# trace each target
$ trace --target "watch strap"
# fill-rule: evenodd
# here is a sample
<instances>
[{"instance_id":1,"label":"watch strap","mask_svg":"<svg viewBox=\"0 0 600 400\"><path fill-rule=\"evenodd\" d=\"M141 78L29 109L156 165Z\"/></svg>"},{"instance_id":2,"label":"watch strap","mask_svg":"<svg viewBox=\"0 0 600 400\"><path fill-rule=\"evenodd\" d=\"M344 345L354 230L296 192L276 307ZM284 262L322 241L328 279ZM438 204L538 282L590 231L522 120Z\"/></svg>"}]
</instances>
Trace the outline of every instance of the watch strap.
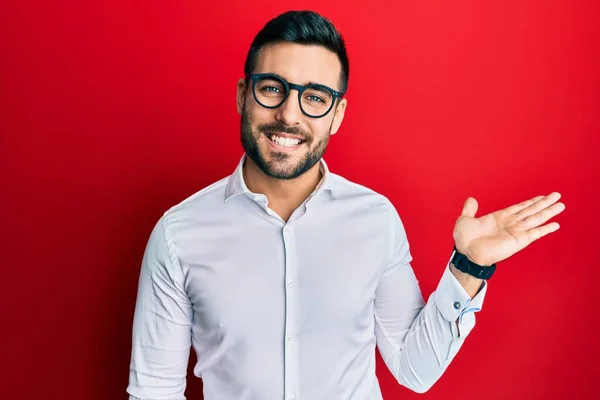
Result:
<instances>
[{"instance_id":1,"label":"watch strap","mask_svg":"<svg viewBox=\"0 0 600 400\"><path fill-rule=\"evenodd\" d=\"M461 253L457 249L454 245L454 255L451 261L454 266L459 270L463 272L473 276L479 279L487 280L492 276L496 268L496 264L492 264L491 266L482 266L475 263L468 259L468 257Z\"/></svg>"}]
</instances>

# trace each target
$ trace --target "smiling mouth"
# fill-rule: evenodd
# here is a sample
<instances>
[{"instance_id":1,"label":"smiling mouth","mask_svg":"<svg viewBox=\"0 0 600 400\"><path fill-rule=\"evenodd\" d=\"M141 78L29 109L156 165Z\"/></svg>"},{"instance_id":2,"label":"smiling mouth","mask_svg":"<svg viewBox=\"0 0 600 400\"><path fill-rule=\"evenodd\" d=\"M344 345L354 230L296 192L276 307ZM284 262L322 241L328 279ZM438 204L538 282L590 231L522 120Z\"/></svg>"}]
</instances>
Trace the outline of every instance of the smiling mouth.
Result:
<instances>
[{"instance_id":1,"label":"smiling mouth","mask_svg":"<svg viewBox=\"0 0 600 400\"><path fill-rule=\"evenodd\" d=\"M265 134L270 140L278 145L285 147L295 147L305 142L305 140L293 138L279 136L276 134L269 133L265 133Z\"/></svg>"}]
</instances>

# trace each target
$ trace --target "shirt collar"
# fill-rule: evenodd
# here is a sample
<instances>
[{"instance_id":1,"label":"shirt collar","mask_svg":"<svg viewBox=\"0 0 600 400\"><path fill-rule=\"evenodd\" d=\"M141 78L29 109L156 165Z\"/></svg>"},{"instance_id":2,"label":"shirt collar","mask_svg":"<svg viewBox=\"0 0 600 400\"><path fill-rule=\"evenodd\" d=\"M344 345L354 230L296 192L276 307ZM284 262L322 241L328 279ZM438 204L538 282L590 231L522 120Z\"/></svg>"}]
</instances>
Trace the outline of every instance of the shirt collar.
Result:
<instances>
[{"instance_id":1,"label":"shirt collar","mask_svg":"<svg viewBox=\"0 0 600 400\"><path fill-rule=\"evenodd\" d=\"M250 194L251 192L246 185L243 176L243 166L247 156L244 152L235 170L228 181L225 192L225 202L227 202L234 197L241 194ZM334 182L328 167L324 159L320 158L320 170L322 174L322 179L316 188L310 196L313 197L324 191L329 191L335 199L336 198L336 194L334 190Z\"/></svg>"}]
</instances>

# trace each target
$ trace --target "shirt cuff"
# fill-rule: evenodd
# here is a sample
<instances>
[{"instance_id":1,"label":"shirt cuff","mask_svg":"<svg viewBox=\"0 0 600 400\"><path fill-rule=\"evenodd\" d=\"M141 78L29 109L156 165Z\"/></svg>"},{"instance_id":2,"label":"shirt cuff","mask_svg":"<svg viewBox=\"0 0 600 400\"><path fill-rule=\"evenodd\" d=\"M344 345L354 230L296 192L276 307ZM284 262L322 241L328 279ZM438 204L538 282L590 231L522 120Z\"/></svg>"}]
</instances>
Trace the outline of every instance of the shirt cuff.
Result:
<instances>
[{"instance_id":1,"label":"shirt cuff","mask_svg":"<svg viewBox=\"0 0 600 400\"><path fill-rule=\"evenodd\" d=\"M445 270L436 290L434 295L435 302L443 317L450 322L458 320L462 324L464 316L471 317L473 313L480 311L482 308L485 295L487 291L487 281L483 281L482 287L474 298L472 299L450 270L450 263L451 257L446 266Z\"/></svg>"}]
</instances>

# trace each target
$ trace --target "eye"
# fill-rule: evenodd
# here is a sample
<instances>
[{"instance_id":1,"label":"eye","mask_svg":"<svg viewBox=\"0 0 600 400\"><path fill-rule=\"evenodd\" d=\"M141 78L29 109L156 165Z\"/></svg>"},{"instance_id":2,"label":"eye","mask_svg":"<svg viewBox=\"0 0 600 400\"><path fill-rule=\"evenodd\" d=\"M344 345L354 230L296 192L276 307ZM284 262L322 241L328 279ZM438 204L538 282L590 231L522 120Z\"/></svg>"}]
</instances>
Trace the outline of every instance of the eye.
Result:
<instances>
[{"instance_id":1,"label":"eye","mask_svg":"<svg viewBox=\"0 0 600 400\"><path fill-rule=\"evenodd\" d=\"M274 95L280 96L285 94L285 89L283 84L279 81L275 79L270 78L269 76L258 81L256 85L256 89L261 93L266 96L276 96Z\"/></svg>"},{"instance_id":2,"label":"eye","mask_svg":"<svg viewBox=\"0 0 600 400\"><path fill-rule=\"evenodd\" d=\"M332 95L329 91L322 87L317 85L315 85L307 88L303 96L303 101L314 106L323 107L327 107L331 103L332 99Z\"/></svg>"},{"instance_id":3,"label":"eye","mask_svg":"<svg viewBox=\"0 0 600 400\"><path fill-rule=\"evenodd\" d=\"M312 102L321 103L325 103L325 100L318 96L311 94L312 95L308 95L305 97L308 101Z\"/></svg>"},{"instance_id":4,"label":"eye","mask_svg":"<svg viewBox=\"0 0 600 400\"><path fill-rule=\"evenodd\" d=\"M263 91L274 93L278 93L281 92L280 88L273 86L265 86L260 89Z\"/></svg>"}]
</instances>

